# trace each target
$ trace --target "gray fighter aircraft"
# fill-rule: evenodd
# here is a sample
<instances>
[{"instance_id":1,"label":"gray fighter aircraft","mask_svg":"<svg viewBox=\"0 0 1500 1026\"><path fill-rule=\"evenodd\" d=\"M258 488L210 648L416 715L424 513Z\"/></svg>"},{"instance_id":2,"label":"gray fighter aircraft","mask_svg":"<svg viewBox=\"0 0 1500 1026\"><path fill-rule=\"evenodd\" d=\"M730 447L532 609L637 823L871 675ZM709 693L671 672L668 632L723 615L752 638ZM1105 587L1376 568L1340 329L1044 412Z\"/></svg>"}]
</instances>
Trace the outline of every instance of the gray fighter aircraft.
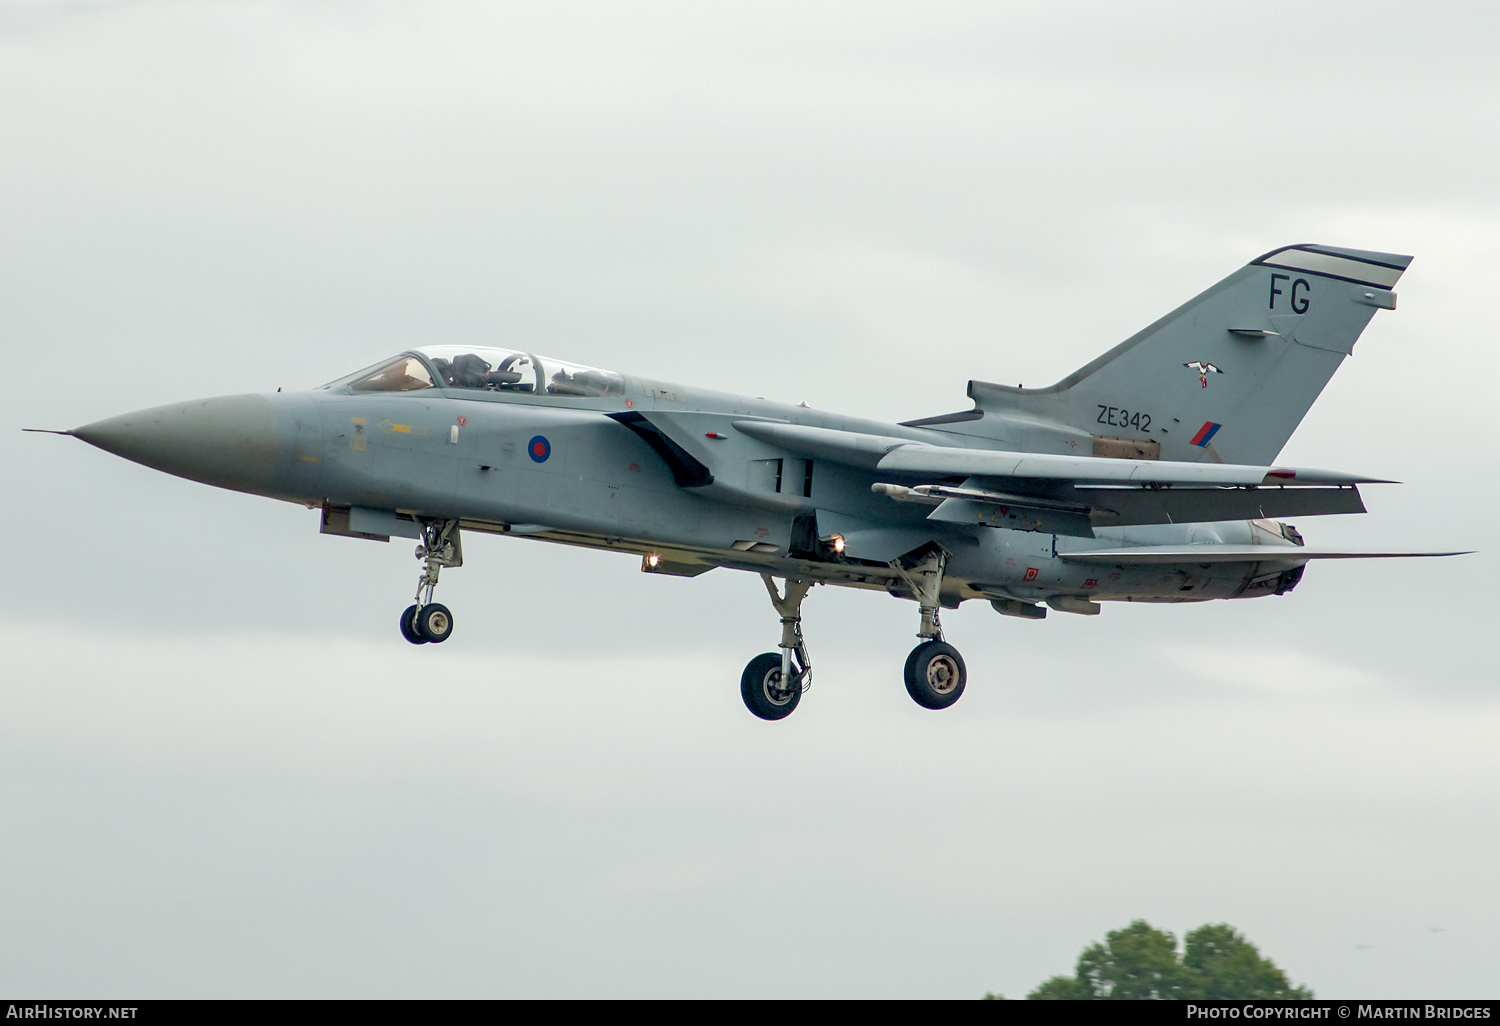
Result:
<instances>
[{"instance_id":1,"label":"gray fighter aircraft","mask_svg":"<svg viewBox=\"0 0 1500 1026\"><path fill-rule=\"evenodd\" d=\"M484 532L639 554L644 572L691 578L720 566L760 574L782 626L779 650L752 658L741 677L743 701L754 715L773 721L791 714L811 680L812 663L801 629L801 604L813 584L865 588L916 602L919 640L905 664L910 697L928 710L952 706L966 687L965 661L944 639L939 610L982 598L1004 615L1041 620L1049 610L1096 615L1105 601L1185 602L1287 594L1312 559L1425 554L1332 551L1310 548L1281 517L1364 512L1358 486L1377 478L1275 465L1274 459L1378 309L1395 309L1394 287L1411 257L1316 245L1294 245L1260 257L1051 387L1030 390L971 380L972 410L890 424L624 375L509 348L422 346L311 391L215 398L139 411L64 432L124 458L195 481L317 507L323 533L367 539L415 538L422 567L415 600L398 618L402 635L413 644L446 642L455 618L432 597L442 568L462 565L461 533Z\"/></svg>"}]
</instances>

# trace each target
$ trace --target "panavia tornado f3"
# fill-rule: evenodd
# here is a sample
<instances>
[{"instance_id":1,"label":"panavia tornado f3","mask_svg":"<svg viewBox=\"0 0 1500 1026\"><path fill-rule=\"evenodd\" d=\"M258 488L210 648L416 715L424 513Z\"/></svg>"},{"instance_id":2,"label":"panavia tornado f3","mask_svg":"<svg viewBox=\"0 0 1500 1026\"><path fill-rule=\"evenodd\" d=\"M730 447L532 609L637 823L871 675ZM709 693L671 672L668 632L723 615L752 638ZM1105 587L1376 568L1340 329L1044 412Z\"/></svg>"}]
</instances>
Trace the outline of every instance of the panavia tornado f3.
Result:
<instances>
[{"instance_id":1,"label":"panavia tornado f3","mask_svg":"<svg viewBox=\"0 0 1500 1026\"><path fill-rule=\"evenodd\" d=\"M644 572L691 578L721 566L760 575L782 627L778 650L752 658L741 677L742 700L755 716L774 721L792 713L811 681L812 663L801 629L801 603L814 584L871 589L916 603L919 641L904 665L910 697L927 710L950 707L965 691L966 664L943 634L939 611L983 599L1004 615L1041 620L1050 610L1095 615L1106 601L1185 602L1286 594L1312 559L1447 554L1320 551L1276 518L1364 512L1359 486L1378 478L1277 465L1275 458L1377 310L1395 309L1394 287L1411 257L1318 245L1293 245L1263 255L1051 387L1028 389L971 380L972 410L892 424L630 376L514 349L451 345L421 346L311 391L214 398L139 411L64 432L128 460L211 485L319 508L322 533L374 540L416 538L421 569L415 600L399 617L400 632L413 645L448 641L455 618L433 598L441 569L462 565L461 534L483 532L637 554Z\"/></svg>"}]
</instances>

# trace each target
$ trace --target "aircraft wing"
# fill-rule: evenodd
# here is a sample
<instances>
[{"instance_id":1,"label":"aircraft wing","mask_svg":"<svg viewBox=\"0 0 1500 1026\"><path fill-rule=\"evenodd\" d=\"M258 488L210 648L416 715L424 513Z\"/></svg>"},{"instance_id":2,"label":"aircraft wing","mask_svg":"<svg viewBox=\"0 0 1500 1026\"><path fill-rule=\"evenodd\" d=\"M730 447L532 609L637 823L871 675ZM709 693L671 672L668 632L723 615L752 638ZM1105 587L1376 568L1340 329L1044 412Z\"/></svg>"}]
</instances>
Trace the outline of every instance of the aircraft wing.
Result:
<instances>
[{"instance_id":1,"label":"aircraft wing","mask_svg":"<svg viewBox=\"0 0 1500 1026\"><path fill-rule=\"evenodd\" d=\"M1160 461L1030 453L944 446L911 439L774 422L735 420L734 427L747 435L814 459L832 460L910 480L927 476L928 482L911 485L877 481L873 490L896 500L922 502L937 506L928 519L1090 537L1094 527L1203 522L1365 512L1357 484L1388 482L1368 476L1306 468Z\"/></svg>"},{"instance_id":2,"label":"aircraft wing","mask_svg":"<svg viewBox=\"0 0 1500 1026\"><path fill-rule=\"evenodd\" d=\"M748 435L808 456L898 473L943 476L976 476L1063 481L1079 485L1102 484L1234 486L1347 486L1365 483L1395 483L1382 479L1333 471L1298 468L1118 459L1103 457L1039 454L940 446L900 438L773 422L735 420L732 426Z\"/></svg>"}]
</instances>

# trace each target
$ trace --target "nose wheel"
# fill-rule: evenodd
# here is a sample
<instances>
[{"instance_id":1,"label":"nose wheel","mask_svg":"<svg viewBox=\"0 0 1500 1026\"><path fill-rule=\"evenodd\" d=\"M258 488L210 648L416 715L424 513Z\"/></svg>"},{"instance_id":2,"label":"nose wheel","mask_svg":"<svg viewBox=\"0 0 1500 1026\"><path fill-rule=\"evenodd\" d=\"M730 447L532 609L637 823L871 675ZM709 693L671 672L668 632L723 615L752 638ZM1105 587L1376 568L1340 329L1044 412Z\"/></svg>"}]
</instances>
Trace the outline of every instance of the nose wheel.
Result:
<instances>
[{"instance_id":1,"label":"nose wheel","mask_svg":"<svg viewBox=\"0 0 1500 1026\"><path fill-rule=\"evenodd\" d=\"M420 607L415 604L407 608L402 614L400 628L403 638L414 644L440 643L452 635L453 617L447 607L438 603L429 603Z\"/></svg>"},{"instance_id":2,"label":"nose wheel","mask_svg":"<svg viewBox=\"0 0 1500 1026\"><path fill-rule=\"evenodd\" d=\"M441 643L451 636L454 620L449 608L432 600L442 567L462 566L462 557L458 521L423 521L423 540L414 553L423 563L414 603L402 612L399 626L403 638L412 644Z\"/></svg>"},{"instance_id":3,"label":"nose wheel","mask_svg":"<svg viewBox=\"0 0 1500 1026\"><path fill-rule=\"evenodd\" d=\"M404 639L414 645L427 644L427 639L422 636L416 625L416 615L420 608L414 604L403 611L400 620L400 631Z\"/></svg>"}]
</instances>

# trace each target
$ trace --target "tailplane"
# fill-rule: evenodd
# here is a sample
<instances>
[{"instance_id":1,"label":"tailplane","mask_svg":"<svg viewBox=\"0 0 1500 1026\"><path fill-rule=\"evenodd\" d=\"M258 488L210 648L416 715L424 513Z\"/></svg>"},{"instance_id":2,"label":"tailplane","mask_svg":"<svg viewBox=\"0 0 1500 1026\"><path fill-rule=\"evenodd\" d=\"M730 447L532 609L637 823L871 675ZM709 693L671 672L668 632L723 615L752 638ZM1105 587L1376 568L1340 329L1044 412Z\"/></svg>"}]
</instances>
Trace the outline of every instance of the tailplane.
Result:
<instances>
[{"instance_id":1,"label":"tailplane","mask_svg":"<svg viewBox=\"0 0 1500 1026\"><path fill-rule=\"evenodd\" d=\"M1270 465L1378 309L1395 309L1394 287L1412 257L1307 244L1284 247L1259 258L1051 387L1031 390L971 380L968 391L977 408L967 413L913 422L992 438L1016 449L1194 462L1201 461Z\"/></svg>"}]
</instances>

